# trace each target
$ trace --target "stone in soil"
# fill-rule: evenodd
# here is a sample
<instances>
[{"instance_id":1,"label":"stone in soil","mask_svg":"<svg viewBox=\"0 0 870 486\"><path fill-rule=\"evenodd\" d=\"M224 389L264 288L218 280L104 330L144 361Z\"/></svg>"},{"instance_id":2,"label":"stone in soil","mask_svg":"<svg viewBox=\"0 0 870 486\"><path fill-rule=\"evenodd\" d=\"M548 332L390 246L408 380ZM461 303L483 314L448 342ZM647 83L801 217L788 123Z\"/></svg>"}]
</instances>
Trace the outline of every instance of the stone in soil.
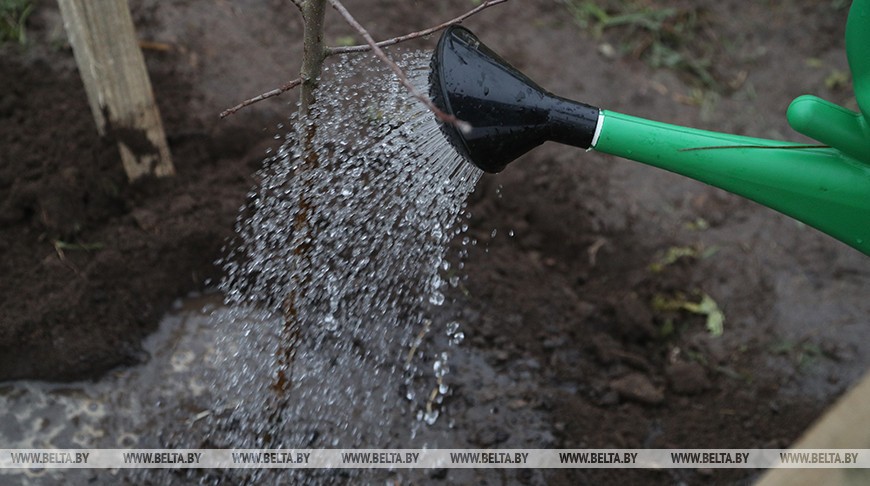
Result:
<instances>
[{"instance_id":1,"label":"stone in soil","mask_svg":"<svg viewBox=\"0 0 870 486\"><path fill-rule=\"evenodd\" d=\"M670 387L675 393L683 395L693 395L701 393L712 386L705 370L699 363L676 362L666 367L665 371Z\"/></svg>"},{"instance_id":2,"label":"stone in soil","mask_svg":"<svg viewBox=\"0 0 870 486\"><path fill-rule=\"evenodd\" d=\"M664 399L664 395L662 391L653 384L647 376L640 373L631 373L620 378L614 380L610 382L610 388L614 391L618 393L621 398L643 404L652 405L656 405L662 403Z\"/></svg>"}]
</instances>

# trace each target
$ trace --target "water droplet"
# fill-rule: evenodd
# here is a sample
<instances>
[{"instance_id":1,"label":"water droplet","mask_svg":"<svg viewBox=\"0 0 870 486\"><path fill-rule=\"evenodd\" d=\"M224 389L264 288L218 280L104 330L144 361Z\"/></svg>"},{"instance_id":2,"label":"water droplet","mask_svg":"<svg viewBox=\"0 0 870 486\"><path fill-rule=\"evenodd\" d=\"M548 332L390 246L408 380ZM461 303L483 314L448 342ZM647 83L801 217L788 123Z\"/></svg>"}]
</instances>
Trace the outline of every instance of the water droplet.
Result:
<instances>
[{"instance_id":1,"label":"water droplet","mask_svg":"<svg viewBox=\"0 0 870 486\"><path fill-rule=\"evenodd\" d=\"M434 409L428 412L427 412L423 418L426 424L430 425L434 425L436 422L439 416L439 411L436 409Z\"/></svg>"},{"instance_id":2,"label":"water droplet","mask_svg":"<svg viewBox=\"0 0 870 486\"><path fill-rule=\"evenodd\" d=\"M444 303L445 299L445 297L443 293L439 292L434 292L430 295L429 300L429 302L434 305L436 306L440 306Z\"/></svg>"},{"instance_id":3,"label":"water droplet","mask_svg":"<svg viewBox=\"0 0 870 486\"><path fill-rule=\"evenodd\" d=\"M460 326L460 323L456 321L452 321L447 324L446 328L446 332L448 336L451 336L457 332Z\"/></svg>"},{"instance_id":4,"label":"water droplet","mask_svg":"<svg viewBox=\"0 0 870 486\"><path fill-rule=\"evenodd\" d=\"M326 315L323 320L323 325L325 329L331 332L335 332L338 328L338 322L333 315Z\"/></svg>"}]
</instances>

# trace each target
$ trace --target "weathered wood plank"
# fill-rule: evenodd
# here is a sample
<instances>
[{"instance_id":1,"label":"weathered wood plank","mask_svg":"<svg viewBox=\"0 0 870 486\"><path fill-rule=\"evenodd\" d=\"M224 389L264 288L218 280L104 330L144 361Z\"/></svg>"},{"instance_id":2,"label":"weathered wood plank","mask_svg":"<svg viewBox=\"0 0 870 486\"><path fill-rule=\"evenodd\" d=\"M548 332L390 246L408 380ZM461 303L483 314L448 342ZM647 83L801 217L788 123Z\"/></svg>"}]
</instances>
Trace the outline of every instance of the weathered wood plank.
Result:
<instances>
[{"instance_id":1,"label":"weathered wood plank","mask_svg":"<svg viewBox=\"0 0 870 486\"><path fill-rule=\"evenodd\" d=\"M175 171L142 53L138 44L127 0L59 0L59 5L99 133L117 142L125 171L131 181L146 175L165 176L173 175Z\"/></svg>"},{"instance_id":2,"label":"weathered wood plank","mask_svg":"<svg viewBox=\"0 0 870 486\"><path fill-rule=\"evenodd\" d=\"M870 372L868 372L857 385L841 398L793 445L791 449L870 449ZM792 486L801 485L864 486L870 484L870 469L772 469L763 476L756 486Z\"/></svg>"}]
</instances>

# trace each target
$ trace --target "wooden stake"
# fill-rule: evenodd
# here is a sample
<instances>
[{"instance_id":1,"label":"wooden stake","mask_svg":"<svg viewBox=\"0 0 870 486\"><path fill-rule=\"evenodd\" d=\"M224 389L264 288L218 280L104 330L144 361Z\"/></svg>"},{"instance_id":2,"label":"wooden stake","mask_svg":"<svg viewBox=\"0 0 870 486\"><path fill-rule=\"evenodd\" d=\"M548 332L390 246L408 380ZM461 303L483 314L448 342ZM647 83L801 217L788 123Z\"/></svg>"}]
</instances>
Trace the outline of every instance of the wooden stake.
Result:
<instances>
[{"instance_id":1,"label":"wooden stake","mask_svg":"<svg viewBox=\"0 0 870 486\"><path fill-rule=\"evenodd\" d=\"M795 452L805 449L870 449L870 382L870 372L867 372L858 384L843 396L818 419L791 448ZM866 469L829 468L797 469L769 469L755 486L811 486L820 485L843 486L870 485L870 470Z\"/></svg>"},{"instance_id":2,"label":"wooden stake","mask_svg":"<svg viewBox=\"0 0 870 486\"><path fill-rule=\"evenodd\" d=\"M90 106L100 134L117 141L124 168L130 182L146 175L169 176L175 173L164 131L141 50L138 44L127 0L59 0L59 5L81 77L84 83Z\"/></svg>"}]
</instances>

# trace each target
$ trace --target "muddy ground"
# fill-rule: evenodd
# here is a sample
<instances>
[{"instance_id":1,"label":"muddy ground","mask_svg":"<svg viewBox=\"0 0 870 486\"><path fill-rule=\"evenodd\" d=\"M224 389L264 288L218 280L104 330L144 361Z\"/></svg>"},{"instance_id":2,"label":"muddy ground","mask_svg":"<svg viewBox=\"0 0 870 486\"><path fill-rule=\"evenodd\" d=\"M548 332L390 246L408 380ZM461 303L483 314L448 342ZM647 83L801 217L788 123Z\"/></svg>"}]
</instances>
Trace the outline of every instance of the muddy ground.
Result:
<instances>
[{"instance_id":1,"label":"muddy ground","mask_svg":"<svg viewBox=\"0 0 870 486\"><path fill-rule=\"evenodd\" d=\"M870 337L870 260L859 252L773 211L699 183L627 161L568 148L545 145L496 176L485 176L470 203L470 235L478 239L465 262L468 277L450 305L462 310L467 345L500 380L487 381L468 360L451 375L454 394L444 407L453 424L446 447L758 448L786 446L870 366L862 346ZM145 54L178 172L174 179L127 184L113 145L98 138L54 2L40 1L28 23L29 44L0 46L0 296L0 379L69 380L98 377L110 369L147 360L140 346L173 300L220 276L213 265L274 133L291 109L292 95L256 105L222 122L216 114L239 101L293 79L300 58L300 21L290 1L219 2L131 0L140 38L152 42ZM791 99L808 92L854 108L842 40L847 9L838 1L597 2L614 12L647 5L646 15L661 22L659 31L637 26L606 28L584 14L583 1L514 0L465 22L491 47L552 92L617 111L721 131L798 140L782 116ZM556 470L500 475L480 470L479 479L489 484L543 482L562 484L742 484L759 474L743 470L678 471ZM465 11L470 2L356 0L346 4L380 38L415 30ZM725 315L724 334L716 338L705 328L706 316L666 308L662 301L697 302L707 294ZM327 38L332 44L352 33L330 13ZM409 47L432 48L435 38L416 42ZM427 477L434 483L452 478L442 472Z\"/></svg>"}]
</instances>

